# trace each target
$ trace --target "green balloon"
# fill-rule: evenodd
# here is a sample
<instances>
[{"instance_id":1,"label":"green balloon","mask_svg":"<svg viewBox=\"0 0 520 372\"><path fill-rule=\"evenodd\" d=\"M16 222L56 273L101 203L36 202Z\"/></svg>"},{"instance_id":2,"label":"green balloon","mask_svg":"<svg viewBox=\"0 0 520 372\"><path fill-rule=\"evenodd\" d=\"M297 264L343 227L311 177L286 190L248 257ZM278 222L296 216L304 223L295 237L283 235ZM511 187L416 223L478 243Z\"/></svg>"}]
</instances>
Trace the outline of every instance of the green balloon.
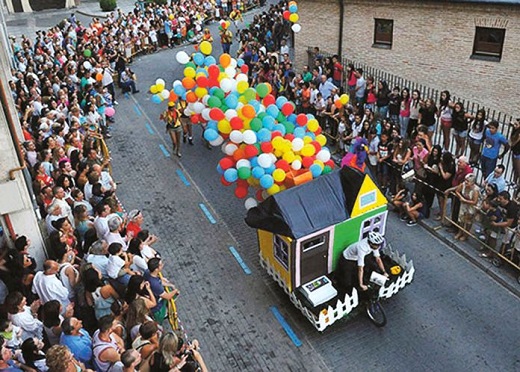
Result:
<instances>
[{"instance_id":1,"label":"green balloon","mask_svg":"<svg viewBox=\"0 0 520 372\"><path fill-rule=\"evenodd\" d=\"M264 117L268 115L266 114L268 113L262 112L258 114L257 117L258 118L261 120L263 120Z\"/></svg>"},{"instance_id":2,"label":"green balloon","mask_svg":"<svg viewBox=\"0 0 520 372\"><path fill-rule=\"evenodd\" d=\"M225 94L223 90L221 88L217 88L213 91L212 95L215 97L220 98L218 99L223 100L225 98Z\"/></svg>"},{"instance_id":3,"label":"green balloon","mask_svg":"<svg viewBox=\"0 0 520 372\"><path fill-rule=\"evenodd\" d=\"M278 115L277 116L276 120L281 123L287 120L285 116L282 112L283 111L279 111Z\"/></svg>"},{"instance_id":4,"label":"green balloon","mask_svg":"<svg viewBox=\"0 0 520 372\"><path fill-rule=\"evenodd\" d=\"M194 62L191 61L189 62L185 65L185 69L187 67L191 67L195 69L196 71L197 67Z\"/></svg>"},{"instance_id":5,"label":"green balloon","mask_svg":"<svg viewBox=\"0 0 520 372\"><path fill-rule=\"evenodd\" d=\"M92 53L91 50L87 49L85 49L83 55L84 53L84 56L88 58L91 57Z\"/></svg>"},{"instance_id":6,"label":"green balloon","mask_svg":"<svg viewBox=\"0 0 520 372\"><path fill-rule=\"evenodd\" d=\"M208 106L212 108L216 108L220 107L222 103L220 99L218 97L214 96L213 96L208 99Z\"/></svg>"},{"instance_id":7,"label":"green balloon","mask_svg":"<svg viewBox=\"0 0 520 372\"><path fill-rule=\"evenodd\" d=\"M286 130L286 133L292 134L294 132L295 126L294 124L288 121L284 121L283 124Z\"/></svg>"},{"instance_id":8,"label":"green balloon","mask_svg":"<svg viewBox=\"0 0 520 372\"><path fill-rule=\"evenodd\" d=\"M262 127L262 121L258 118L256 117L252 119L250 123L251 129L256 132L258 132Z\"/></svg>"},{"instance_id":9,"label":"green balloon","mask_svg":"<svg viewBox=\"0 0 520 372\"><path fill-rule=\"evenodd\" d=\"M251 169L247 167L240 167L238 170L238 177L241 179L248 179L251 175Z\"/></svg>"},{"instance_id":10,"label":"green balloon","mask_svg":"<svg viewBox=\"0 0 520 372\"><path fill-rule=\"evenodd\" d=\"M332 169L329 165L325 165L322 173L325 174L327 174L331 172L332 170Z\"/></svg>"},{"instance_id":11,"label":"green balloon","mask_svg":"<svg viewBox=\"0 0 520 372\"><path fill-rule=\"evenodd\" d=\"M269 94L269 90L267 85L265 83L261 83L257 85L256 90L260 98L263 98Z\"/></svg>"},{"instance_id":12,"label":"green balloon","mask_svg":"<svg viewBox=\"0 0 520 372\"><path fill-rule=\"evenodd\" d=\"M252 88L248 88L243 94L244 98L245 97L248 102L256 99L256 94L257 94L256 90Z\"/></svg>"}]
</instances>

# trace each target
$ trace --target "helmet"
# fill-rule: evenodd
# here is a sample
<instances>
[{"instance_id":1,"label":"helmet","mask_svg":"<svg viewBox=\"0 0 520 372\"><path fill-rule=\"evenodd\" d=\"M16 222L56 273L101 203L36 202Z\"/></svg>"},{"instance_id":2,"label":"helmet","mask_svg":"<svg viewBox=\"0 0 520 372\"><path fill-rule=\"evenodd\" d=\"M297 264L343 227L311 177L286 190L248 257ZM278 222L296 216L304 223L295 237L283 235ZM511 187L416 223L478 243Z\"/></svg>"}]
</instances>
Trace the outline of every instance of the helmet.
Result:
<instances>
[{"instance_id":1,"label":"helmet","mask_svg":"<svg viewBox=\"0 0 520 372\"><path fill-rule=\"evenodd\" d=\"M368 242L375 245L380 245L382 244L384 240L383 236L379 233L374 231L370 231L368 235Z\"/></svg>"}]
</instances>

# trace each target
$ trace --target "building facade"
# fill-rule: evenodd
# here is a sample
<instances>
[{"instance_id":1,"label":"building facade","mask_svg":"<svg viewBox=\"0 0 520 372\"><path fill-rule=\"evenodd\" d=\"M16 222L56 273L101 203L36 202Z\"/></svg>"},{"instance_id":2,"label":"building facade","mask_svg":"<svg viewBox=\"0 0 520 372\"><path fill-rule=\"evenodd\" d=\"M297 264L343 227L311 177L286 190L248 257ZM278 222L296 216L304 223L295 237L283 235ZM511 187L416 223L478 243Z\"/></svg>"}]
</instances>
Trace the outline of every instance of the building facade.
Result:
<instances>
[{"instance_id":1,"label":"building facade","mask_svg":"<svg viewBox=\"0 0 520 372\"><path fill-rule=\"evenodd\" d=\"M520 1L427 1L405 0L388 1L346 0L333 1L319 0L299 0L298 5L302 29L295 37L296 63L300 67L307 62L307 48L317 46L323 51L339 54L355 61L378 68L394 75L440 90L448 89L453 95L517 117L520 111L520 99L517 93L520 52Z\"/></svg>"}]
</instances>

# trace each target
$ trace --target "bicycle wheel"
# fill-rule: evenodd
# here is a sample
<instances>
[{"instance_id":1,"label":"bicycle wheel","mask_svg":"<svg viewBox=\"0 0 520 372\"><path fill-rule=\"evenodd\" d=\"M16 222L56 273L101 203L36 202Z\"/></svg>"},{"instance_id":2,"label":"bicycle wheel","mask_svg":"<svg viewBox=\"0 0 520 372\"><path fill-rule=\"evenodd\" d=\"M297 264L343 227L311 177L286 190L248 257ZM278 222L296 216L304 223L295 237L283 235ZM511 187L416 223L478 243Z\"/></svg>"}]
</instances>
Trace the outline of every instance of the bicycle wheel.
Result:
<instances>
[{"instance_id":1,"label":"bicycle wheel","mask_svg":"<svg viewBox=\"0 0 520 372\"><path fill-rule=\"evenodd\" d=\"M375 300L377 301L369 301L366 306L366 311L368 316L372 323L378 327L382 327L386 325L387 321L386 315L382 306L379 301Z\"/></svg>"}]
</instances>

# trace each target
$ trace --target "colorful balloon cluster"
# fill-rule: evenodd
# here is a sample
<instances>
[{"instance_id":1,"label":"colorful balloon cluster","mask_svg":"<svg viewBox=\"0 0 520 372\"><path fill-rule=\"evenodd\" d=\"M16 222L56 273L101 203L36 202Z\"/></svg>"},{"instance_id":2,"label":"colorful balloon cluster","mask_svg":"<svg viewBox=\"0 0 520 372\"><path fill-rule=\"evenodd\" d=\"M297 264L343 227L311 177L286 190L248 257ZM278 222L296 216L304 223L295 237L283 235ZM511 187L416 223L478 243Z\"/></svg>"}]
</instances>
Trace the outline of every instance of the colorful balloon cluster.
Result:
<instances>
[{"instance_id":1,"label":"colorful balloon cluster","mask_svg":"<svg viewBox=\"0 0 520 372\"><path fill-rule=\"evenodd\" d=\"M290 28L296 33L297 33L301 31L301 25L297 23L299 21L298 8L296 1L290 1L288 4L288 9L283 12L283 16L285 20L289 21L294 24Z\"/></svg>"},{"instance_id":2,"label":"colorful balloon cluster","mask_svg":"<svg viewBox=\"0 0 520 372\"><path fill-rule=\"evenodd\" d=\"M218 63L213 56L205 56L199 52L193 54L191 60L185 52L179 52L176 57L177 61L184 65L184 76L182 80L176 80L173 84L173 94L188 102L184 113L191 118L192 123L206 123L204 137L212 146L221 146L226 156L220 160L217 169L221 176L221 183L227 186L235 184L235 195L239 198L245 198L249 193L249 188L256 189L256 199L261 200L295 185L294 178L305 174L309 180L330 172L334 167L329 149L325 147L326 141L316 118L309 114L295 114L295 104L282 96L275 99L270 83L261 83L254 87L249 86L247 73L248 68L242 59L234 59L228 54L220 55ZM248 198L245 204L248 209L257 202L254 198ZM159 91L162 87L162 81L157 81L154 90Z\"/></svg>"}]
</instances>

